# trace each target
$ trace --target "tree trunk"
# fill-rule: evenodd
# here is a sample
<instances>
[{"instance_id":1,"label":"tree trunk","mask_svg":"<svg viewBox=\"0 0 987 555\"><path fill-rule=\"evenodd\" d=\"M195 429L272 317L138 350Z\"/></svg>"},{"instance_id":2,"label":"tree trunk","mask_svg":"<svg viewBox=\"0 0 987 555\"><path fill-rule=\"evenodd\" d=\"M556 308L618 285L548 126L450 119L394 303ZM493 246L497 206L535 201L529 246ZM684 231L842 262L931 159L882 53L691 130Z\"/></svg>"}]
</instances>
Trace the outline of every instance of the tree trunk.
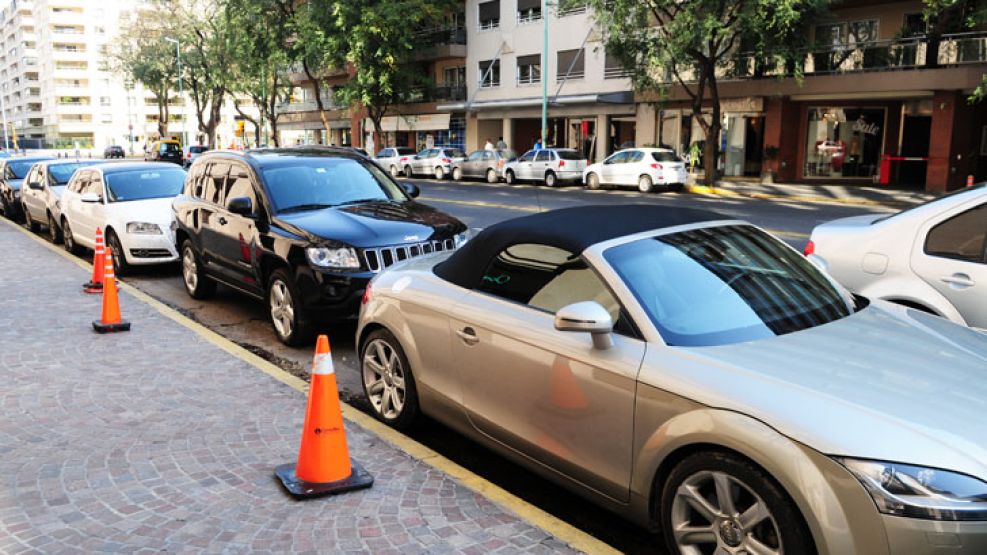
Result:
<instances>
[{"instance_id":1,"label":"tree trunk","mask_svg":"<svg viewBox=\"0 0 987 555\"><path fill-rule=\"evenodd\" d=\"M321 93L321 85L318 79L310 70L307 62L303 57L302 62L303 69L306 75L312 84L318 112L326 134L326 141L328 142L331 135L331 127L324 106Z\"/></svg>"},{"instance_id":2,"label":"tree trunk","mask_svg":"<svg viewBox=\"0 0 987 555\"><path fill-rule=\"evenodd\" d=\"M717 165L719 152L721 133L721 109L717 83L715 73L715 66L711 63L708 68L708 80L711 98L712 116L706 142L706 157L704 161L704 168L706 175L706 183L712 186L716 184L718 176Z\"/></svg>"},{"instance_id":3,"label":"tree trunk","mask_svg":"<svg viewBox=\"0 0 987 555\"><path fill-rule=\"evenodd\" d=\"M169 98L166 89L162 93L157 95L158 107L158 127L159 139L164 139L168 137L167 132L169 115L169 105L168 107Z\"/></svg>"}]
</instances>

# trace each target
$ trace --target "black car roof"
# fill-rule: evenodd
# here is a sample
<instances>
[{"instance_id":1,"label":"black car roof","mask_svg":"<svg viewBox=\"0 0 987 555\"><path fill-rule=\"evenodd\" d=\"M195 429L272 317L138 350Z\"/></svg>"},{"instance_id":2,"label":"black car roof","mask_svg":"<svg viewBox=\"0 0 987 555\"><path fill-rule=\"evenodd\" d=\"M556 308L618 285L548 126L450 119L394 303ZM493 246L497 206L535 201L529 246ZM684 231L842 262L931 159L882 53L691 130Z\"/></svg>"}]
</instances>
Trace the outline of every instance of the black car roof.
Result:
<instances>
[{"instance_id":1,"label":"black car roof","mask_svg":"<svg viewBox=\"0 0 987 555\"><path fill-rule=\"evenodd\" d=\"M702 210L652 205L598 205L559 209L508 220L484 229L446 260L435 266L434 271L439 277L463 287L472 289L479 283L491 260L506 248L514 244L531 243L553 246L577 254L591 246L604 241L647 231L704 222L728 219L720 214Z\"/></svg>"}]
</instances>

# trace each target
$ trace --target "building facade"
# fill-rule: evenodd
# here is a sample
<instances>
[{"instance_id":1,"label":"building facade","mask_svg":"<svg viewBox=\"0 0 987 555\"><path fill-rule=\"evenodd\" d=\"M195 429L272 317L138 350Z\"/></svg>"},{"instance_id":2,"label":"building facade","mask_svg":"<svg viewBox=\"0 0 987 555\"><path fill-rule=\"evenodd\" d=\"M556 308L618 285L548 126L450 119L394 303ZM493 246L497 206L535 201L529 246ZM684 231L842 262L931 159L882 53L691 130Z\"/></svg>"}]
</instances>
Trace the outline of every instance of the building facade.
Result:
<instances>
[{"instance_id":1,"label":"building facade","mask_svg":"<svg viewBox=\"0 0 987 555\"><path fill-rule=\"evenodd\" d=\"M123 21L140 8L140 2L107 2L96 0L7 0L0 10L0 93L11 139L15 131L20 145L31 148L101 149L115 143L138 152L145 143L158 136L158 112L156 97L137 83L128 83L123 76L111 70L110 58L113 43ZM170 106L168 136L182 136L183 130L191 142L201 141L191 100L180 98L176 92ZM230 103L224 110L218 133L220 144L233 141L236 113Z\"/></svg>"}]
</instances>

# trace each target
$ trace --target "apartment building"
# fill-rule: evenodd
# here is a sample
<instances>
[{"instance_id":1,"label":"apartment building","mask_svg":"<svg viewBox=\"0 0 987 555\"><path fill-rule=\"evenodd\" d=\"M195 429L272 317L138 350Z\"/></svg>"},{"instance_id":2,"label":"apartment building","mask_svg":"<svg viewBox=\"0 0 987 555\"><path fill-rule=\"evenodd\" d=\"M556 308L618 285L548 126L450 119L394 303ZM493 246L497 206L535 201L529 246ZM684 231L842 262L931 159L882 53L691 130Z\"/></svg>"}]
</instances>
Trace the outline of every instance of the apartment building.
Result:
<instances>
[{"instance_id":1,"label":"apartment building","mask_svg":"<svg viewBox=\"0 0 987 555\"><path fill-rule=\"evenodd\" d=\"M467 114L467 148L473 149L503 137L510 147L520 152L530 148L540 137L543 93L547 96L547 145L580 149L588 159L600 160L622 144L632 143L635 139L636 111L631 84L619 62L606 53L586 7L560 11L554 3L549 3L549 13L542 13L542 0L467 0L465 16L469 47L466 59L467 97L465 101L437 106L441 110L462 111ZM547 26L548 48L544 49Z\"/></svg>"},{"instance_id":2,"label":"apartment building","mask_svg":"<svg viewBox=\"0 0 987 555\"><path fill-rule=\"evenodd\" d=\"M724 131L720 142L723 152L718 163L723 174L729 177L754 177L770 171L778 181L811 183L900 184L941 191L962 187L970 174L978 180L987 179L987 107L969 104L966 99L987 71L987 32L967 32L947 35L936 41L927 37L921 1L848 0L835 3L830 13L812 26L811 48L805 52L805 77L800 81L783 73L784 68L768 67L740 50L732 64L722 70L720 86ZM655 94L638 94L637 144L665 144L683 153L704 138L681 87L671 87L668 98L660 101Z\"/></svg>"},{"instance_id":3,"label":"apartment building","mask_svg":"<svg viewBox=\"0 0 987 555\"><path fill-rule=\"evenodd\" d=\"M20 145L29 148L70 148L102 150L106 145L117 144L139 151L146 142L158 136L158 110L155 96L137 83L129 83L120 75L111 70L110 52L123 20L140 7L140 2L107 2L96 0L6 0L0 11L0 94L10 133L15 129ZM184 129L189 140L196 140L198 123L190 99L182 99L176 94L170 106L168 132L169 136L181 136ZM234 140L235 112L230 104L224 110L219 136L223 144Z\"/></svg>"},{"instance_id":4,"label":"apartment building","mask_svg":"<svg viewBox=\"0 0 987 555\"><path fill-rule=\"evenodd\" d=\"M314 85L298 64L288 74L295 88L290 101L279 108L279 127L284 144L309 143L361 146L370 150L378 150L383 146L407 146L418 149L439 145L465 148L466 136L466 123L464 110L439 110L440 105L466 100L466 74L467 36L462 11L448 14L433 26L419 31L416 42L421 45L411 62L419 73L427 77L428 84L411 91L407 103L389 107L381 123L382 135L375 138L373 122L367 117L366 109L352 109L337 104L333 97L333 89L343 84L351 77L346 69L330 70L319 75L323 107L329 126L328 134L317 108Z\"/></svg>"}]
</instances>

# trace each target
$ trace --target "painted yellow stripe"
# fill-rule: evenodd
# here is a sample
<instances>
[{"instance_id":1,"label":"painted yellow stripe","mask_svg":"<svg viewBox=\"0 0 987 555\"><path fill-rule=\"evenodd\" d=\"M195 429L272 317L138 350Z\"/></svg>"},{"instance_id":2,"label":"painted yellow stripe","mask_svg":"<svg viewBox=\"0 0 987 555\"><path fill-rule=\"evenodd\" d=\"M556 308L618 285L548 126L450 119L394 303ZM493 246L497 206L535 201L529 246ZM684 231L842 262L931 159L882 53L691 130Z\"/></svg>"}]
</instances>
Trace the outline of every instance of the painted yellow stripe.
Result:
<instances>
[{"instance_id":1,"label":"painted yellow stripe","mask_svg":"<svg viewBox=\"0 0 987 555\"><path fill-rule=\"evenodd\" d=\"M420 197L419 200L430 202L444 203L468 206L502 209L523 212L528 212L533 213L542 211L542 209L536 206L526 205L518 205L494 203L483 201L452 199L447 199L436 197ZM795 238L810 238L809 234L798 232L768 229L771 234Z\"/></svg>"},{"instance_id":2,"label":"painted yellow stripe","mask_svg":"<svg viewBox=\"0 0 987 555\"><path fill-rule=\"evenodd\" d=\"M410 456L454 478L462 485L514 513L522 519L552 535L577 550L588 553L615 554L621 553L603 542L523 500L450 460L429 448L383 424L344 402L342 408L344 418L381 438ZM140 290L126 283L118 282L124 290L137 299L151 306L160 313L195 333L204 340L298 391L303 393L307 392L308 386L307 382L289 373L189 318ZM30 232L3 219L4 223L20 231L40 244L71 261L81 268L91 271L91 265Z\"/></svg>"},{"instance_id":3,"label":"painted yellow stripe","mask_svg":"<svg viewBox=\"0 0 987 555\"><path fill-rule=\"evenodd\" d=\"M830 204L859 206L894 207L905 204L894 201L883 202L854 198L836 198L806 195L778 195L766 193L746 192L740 192L722 188L702 185L687 185L686 190L691 193L710 196L718 196L794 202Z\"/></svg>"}]
</instances>

